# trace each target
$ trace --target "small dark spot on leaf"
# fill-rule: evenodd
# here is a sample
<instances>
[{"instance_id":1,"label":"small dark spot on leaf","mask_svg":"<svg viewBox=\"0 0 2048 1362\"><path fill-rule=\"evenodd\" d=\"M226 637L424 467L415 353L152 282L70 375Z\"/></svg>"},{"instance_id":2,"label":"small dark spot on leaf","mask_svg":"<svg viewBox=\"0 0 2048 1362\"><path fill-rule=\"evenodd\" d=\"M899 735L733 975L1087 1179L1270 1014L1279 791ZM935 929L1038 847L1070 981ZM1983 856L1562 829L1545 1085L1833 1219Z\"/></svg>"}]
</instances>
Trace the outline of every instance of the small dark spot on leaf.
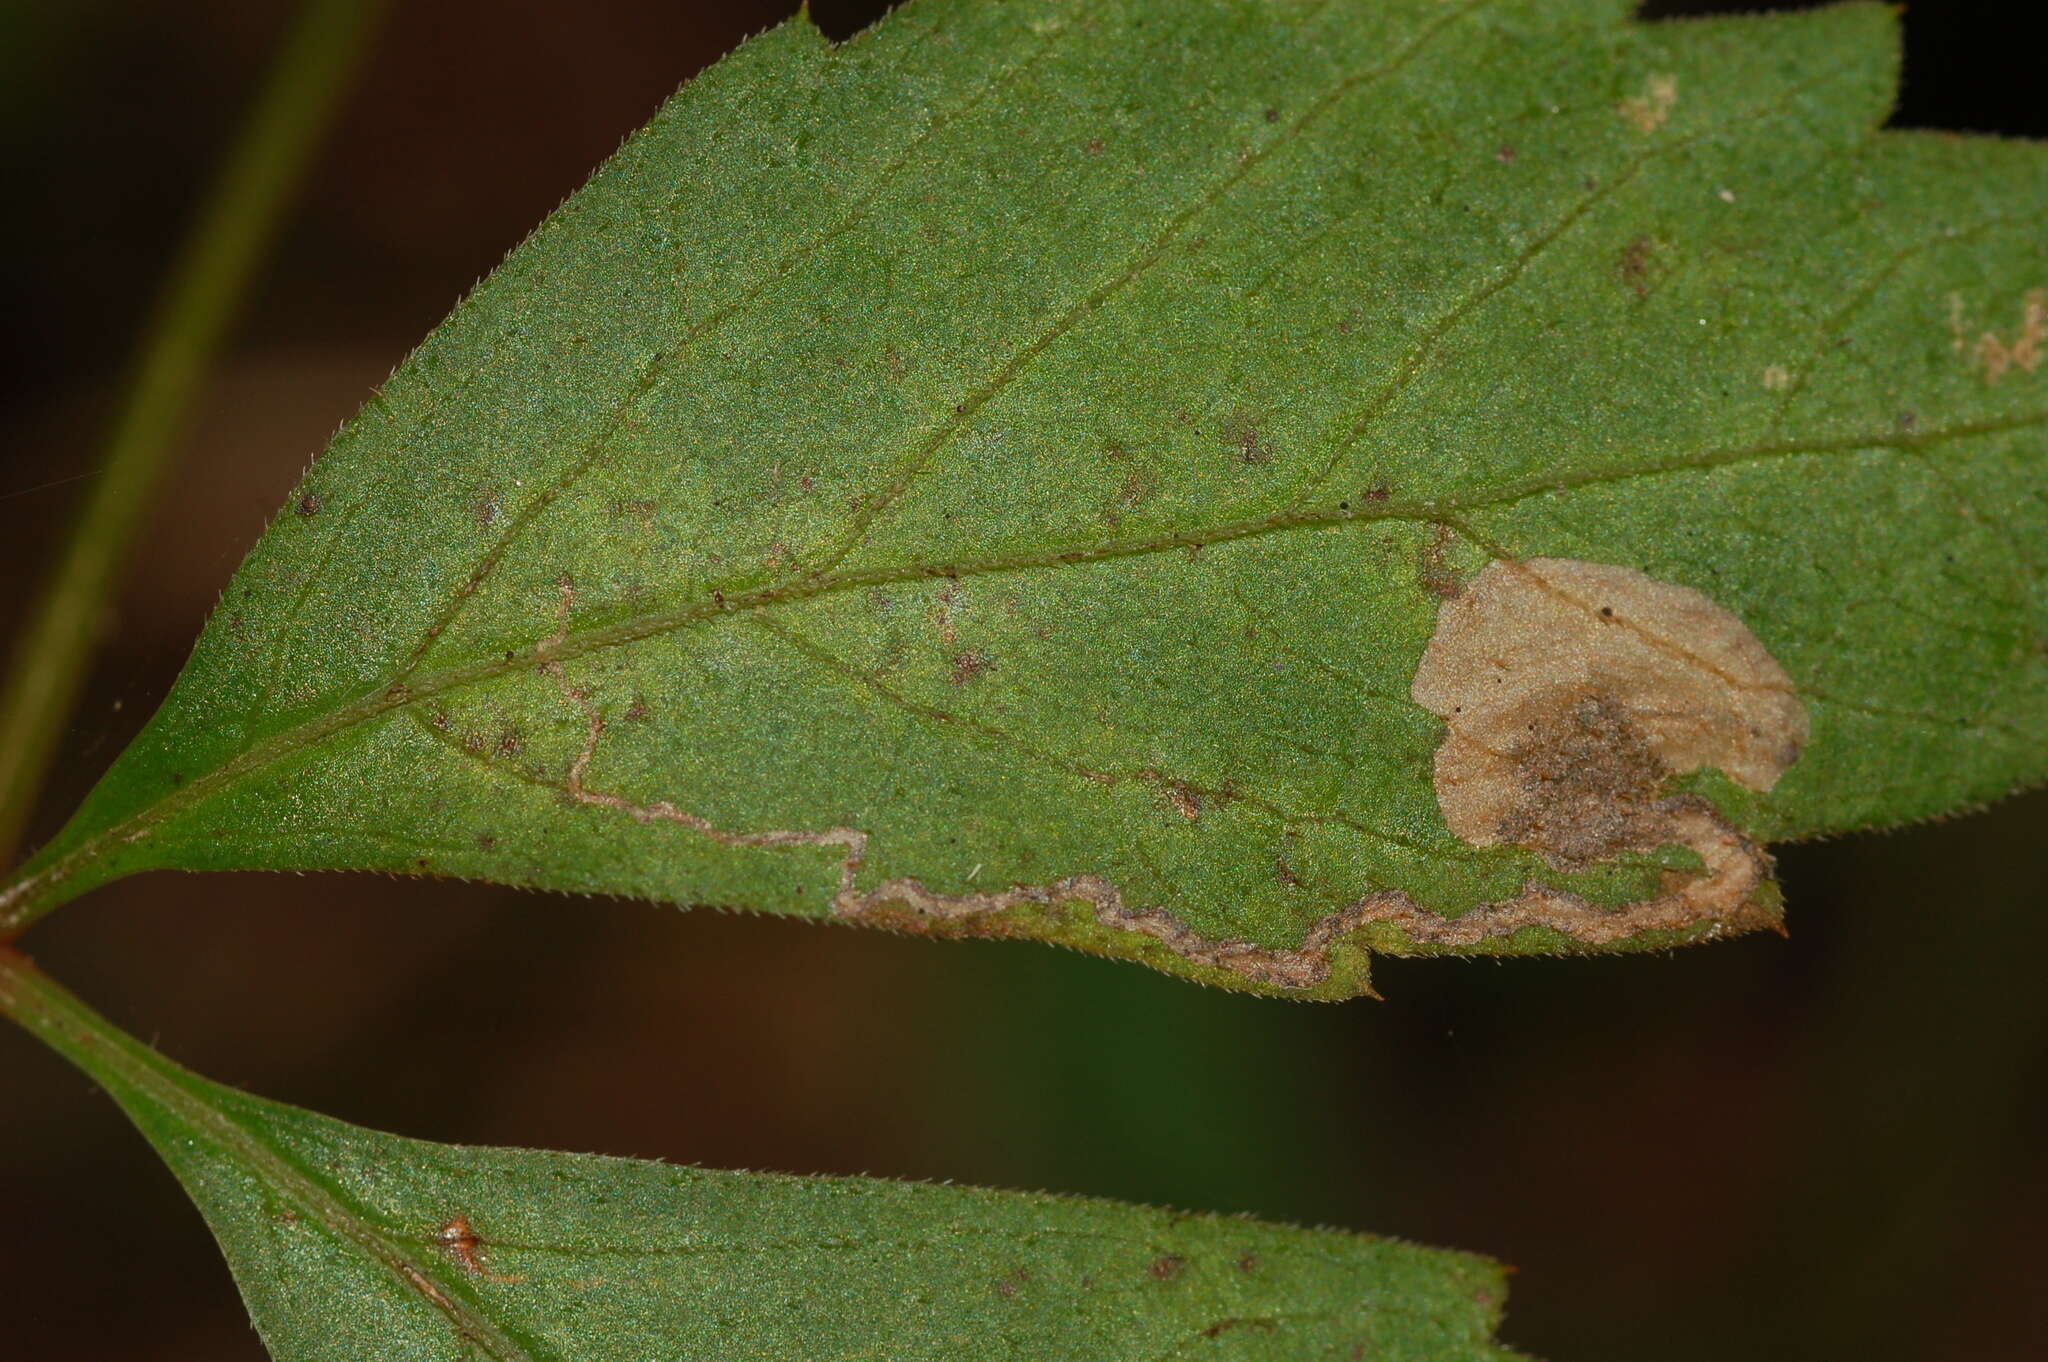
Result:
<instances>
[{"instance_id":1,"label":"small dark spot on leaf","mask_svg":"<svg viewBox=\"0 0 2048 1362\"><path fill-rule=\"evenodd\" d=\"M1271 460L1274 452L1270 444L1260 430L1251 415L1241 411L1234 414L1224 422L1219 432L1222 442L1235 450L1240 462L1249 465L1263 464Z\"/></svg>"},{"instance_id":2,"label":"small dark spot on leaf","mask_svg":"<svg viewBox=\"0 0 2048 1362\"><path fill-rule=\"evenodd\" d=\"M1170 1254L1154 1260L1149 1266L1148 1270L1151 1276L1159 1280L1171 1280L1178 1277L1186 1269L1186 1260L1183 1256Z\"/></svg>"},{"instance_id":3,"label":"small dark spot on leaf","mask_svg":"<svg viewBox=\"0 0 2048 1362\"><path fill-rule=\"evenodd\" d=\"M1102 138L1090 138L1084 146L1084 150L1091 155L1100 154L1104 149L1105 144Z\"/></svg>"},{"instance_id":4,"label":"small dark spot on leaf","mask_svg":"<svg viewBox=\"0 0 2048 1362\"><path fill-rule=\"evenodd\" d=\"M622 717L628 722L642 722L649 718L652 712L650 708L644 701L636 699L629 706Z\"/></svg>"},{"instance_id":5,"label":"small dark spot on leaf","mask_svg":"<svg viewBox=\"0 0 2048 1362\"><path fill-rule=\"evenodd\" d=\"M1618 269L1623 281L1639 299L1648 296L1654 244L1648 236L1637 238L1624 247L1619 258Z\"/></svg>"},{"instance_id":6,"label":"small dark spot on leaf","mask_svg":"<svg viewBox=\"0 0 2048 1362\"><path fill-rule=\"evenodd\" d=\"M1236 1262L1237 1269L1242 1272L1249 1273L1256 1271L1260 1265L1260 1260L1255 1253L1247 1252L1240 1256Z\"/></svg>"},{"instance_id":7,"label":"small dark spot on leaf","mask_svg":"<svg viewBox=\"0 0 2048 1362\"><path fill-rule=\"evenodd\" d=\"M1421 584L1425 589L1442 599L1448 600L1460 595L1462 584L1445 559L1451 536L1448 526L1437 524L1432 541L1421 550L1418 576Z\"/></svg>"},{"instance_id":8,"label":"small dark spot on leaf","mask_svg":"<svg viewBox=\"0 0 2048 1362\"><path fill-rule=\"evenodd\" d=\"M613 520L637 522L643 529L652 529L653 519L658 509L658 503L650 499L632 499L612 502L607 510Z\"/></svg>"},{"instance_id":9,"label":"small dark spot on leaf","mask_svg":"<svg viewBox=\"0 0 2048 1362\"><path fill-rule=\"evenodd\" d=\"M953 658L951 681L953 685L963 685L976 680L993 666L993 661L978 651L968 651Z\"/></svg>"},{"instance_id":10,"label":"small dark spot on leaf","mask_svg":"<svg viewBox=\"0 0 2048 1362\"><path fill-rule=\"evenodd\" d=\"M295 512L302 517L312 517L320 513L324 505L324 500L317 492L309 491L299 497L295 504Z\"/></svg>"},{"instance_id":11,"label":"small dark spot on leaf","mask_svg":"<svg viewBox=\"0 0 2048 1362\"><path fill-rule=\"evenodd\" d=\"M1510 164L1517 158L1517 150L1513 145L1502 143L1495 153L1495 159L1503 164Z\"/></svg>"},{"instance_id":12,"label":"small dark spot on leaf","mask_svg":"<svg viewBox=\"0 0 2048 1362\"><path fill-rule=\"evenodd\" d=\"M1278 109L1273 107L1269 107L1264 110L1263 116L1266 122L1270 123L1279 121L1280 113Z\"/></svg>"}]
</instances>

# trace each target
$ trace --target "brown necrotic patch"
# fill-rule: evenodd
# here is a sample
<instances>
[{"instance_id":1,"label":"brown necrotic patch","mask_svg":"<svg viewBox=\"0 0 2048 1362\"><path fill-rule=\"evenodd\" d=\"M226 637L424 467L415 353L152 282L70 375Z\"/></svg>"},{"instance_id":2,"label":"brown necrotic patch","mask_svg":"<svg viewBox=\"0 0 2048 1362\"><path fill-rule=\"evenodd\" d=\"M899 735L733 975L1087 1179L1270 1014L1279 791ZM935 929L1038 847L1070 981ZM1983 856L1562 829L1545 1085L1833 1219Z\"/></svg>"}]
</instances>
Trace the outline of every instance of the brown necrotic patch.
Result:
<instances>
[{"instance_id":1,"label":"brown necrotic patch","mask_svg":"<svg viewBox=\"0 0 2048 1362\"><path fill-rule=\"evenodd\" d=\"M1524 845L1561 871L1581 870L1628 852L1682 846L1699 858L1696 870L1666 869L1644 899L1614 907L1532 878L1514 895L1445 915L1398 888L1373 887L1308 924L1294 946L1201 931L1167 903L1129 902L1118 884L1092 868L1049 880L944 890L910 874L870 878L870 832L847 824L791 828L727 828L666 798L644 803L585 783L608 724L587 691L571 687L554 667L564 700L586 717L585 743L558 786L569 801L650 824L670 824L734 849L814 849L838 859L829 905L834 917L926 935L1045 938L1142 960L1213 982L1309 996L1346 997L1366 989L1365 950L1527 949L1530 932L1554 933L1587 948L1612 948L1651 934L1706 927L1705 936L1772 924L1772 906L1756 895L1770 876L1769 856L1704 798L1670 792L1673 775L1712 766L1752 789L1769 789L1801 751L1808 721L1788 677L1740 620L1699 593L1619 566L1541 558L1521 563L1495 561L1463 585L1447 580L1435 632L1413 681L1412 698L1447 721L1434 764L1435 790L1450 829L1470 843ZM1171 808L1193 822L1232 793L1200 789L1148 768ZM938 616L949 630L958 591L951 583L938 596ZM1274 872L1283 888L1299 888L1301 880L1283 860ZM488 760L486 739L466 734L462 750Z\"/></svg>"},{"instance_id":2,"label":"brown necrotic patch","mask_svg":"<svg viewBox=\"0 0 2048 1362\"><path fill-rule=\"evenodd\" d=\"M1708 854L1734 831L1702 801L1668 794L1671 777L1697 768L1714 767L1749 789L1768 790L1797 757L1808 736L1808 718L1788 676L1741 620L1694 589L1656 580L1627 567L1562 559L1493 562L1444 607L1413 683L1412 697L1448 724L1434 759L1434 787L1449 828L1473 845L1516 844L1536 852L1559 871L1580 870L1627 852L1684 844L1702 855L1708 879L1726 858Z\"/></svg>"}]
</instances>

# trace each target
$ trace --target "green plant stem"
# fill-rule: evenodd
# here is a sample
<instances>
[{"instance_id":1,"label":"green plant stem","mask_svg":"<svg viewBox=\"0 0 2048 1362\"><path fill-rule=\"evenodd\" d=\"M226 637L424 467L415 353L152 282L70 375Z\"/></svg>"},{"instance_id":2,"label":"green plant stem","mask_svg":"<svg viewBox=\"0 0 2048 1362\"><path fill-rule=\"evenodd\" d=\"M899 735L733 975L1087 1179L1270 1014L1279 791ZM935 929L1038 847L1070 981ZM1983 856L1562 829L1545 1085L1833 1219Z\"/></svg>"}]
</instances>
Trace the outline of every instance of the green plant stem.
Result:
<instances>
[{"instance_id":1,"label":"green plant stem","mask_svg":"<svg viewBox=\"0 0 2048 1362\"><path fill-rule=\"evenodd\" d=\"M0 945L0 1013L22 1026L111 1091L143 1089L162 1084L165 1063L42 971L28 956L15 947Z\"/></svg>"},{"instance_id":2,"label":"green plant stem","mask_svg":"<svg viewBox=\"0 0 2048 1362\"><path fill-rule=\"evenodd\" d=\"M0 866L14 858L101 629L101 619L137 524L152 499L206 372L321 138L365 52L385 0L308 0L187 242L140 347L127 398L66 552L18 643L0 703Z\"/></svg>"}]
</instances>

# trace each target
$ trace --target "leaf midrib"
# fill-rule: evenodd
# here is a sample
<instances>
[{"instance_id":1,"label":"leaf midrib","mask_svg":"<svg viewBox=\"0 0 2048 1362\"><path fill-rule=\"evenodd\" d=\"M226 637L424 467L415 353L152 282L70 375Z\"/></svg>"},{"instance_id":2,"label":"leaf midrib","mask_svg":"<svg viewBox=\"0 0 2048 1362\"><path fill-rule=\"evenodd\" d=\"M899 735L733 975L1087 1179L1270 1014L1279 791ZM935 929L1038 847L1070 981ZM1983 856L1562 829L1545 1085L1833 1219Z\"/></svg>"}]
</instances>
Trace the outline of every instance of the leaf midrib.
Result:
<instances>
[{"instance_id":1,"label":"leaf midrib","mask_svg":"<svg viewBox=\"0 0 2048 1362\"><path fill-rule=\"evenodd\" d=\"M16 934L43 913L65 901L64 885L111 846L133 841L247 773L275 764L334 735L410 705L545 663L556 663L680 630L722 615L775 608L847 592L920 580L965 578L1014 571L1044 570L1207 547L1275 534L1386 522L1435 523L1442 518L1594 486L1783 458L1876 451L1913 452L1957 440L2048 425L2048 408L2012 417L1907 433L1847 436L1833 440L1738 447L1563 477L1527 478L1502 485L1484 496L1390 502L1312 514L1286 512L1228 522L1209 530L1074 546L968 561L921 563L894 568L870 569L763 587L676 610L653 612L614 625L541 640L525 650L411 678L399 689L386 685L249 748L98 833L0 894L0 940Z\"/></svg>"},{"instance_id":2,"label":"leaf midrib","mask_svg":"<svg viewBox=\"0 0 2048 1362\"><path fill-rule=\"evenodd\" d=\"M887 485L866 497L834 548L830 548L814 572L827 575L855 550L869 530L893 509L921 472L969 426L975 417L1030 369L1035 360L1088 317L1158 264L1189 224L1221 203L1278 154L1299 144L1303 132L1351 95L1399 71L1421 56L1439 34L1498 0L1469 0L1420 28L1388 61L1347 74L1321 93L1273 137L1249 155L1233 159L1228 169L1167 218L1164 226L1106 278L1099 281L957 403L896 470ZM1080 26L1077 22L1055 31L1029 57L931 125L908 145L835 225L793 250L732 302L692 326L643 373L590 442L557 479L518 514L475 565L413 649L401 672L401 680L421 663L437 639L459 619L519 536L603 461L623 424L691 347L752 306L829 241L854 227L935 133L1052 51L1053 39Z\"/></svg>"}]
</instances>

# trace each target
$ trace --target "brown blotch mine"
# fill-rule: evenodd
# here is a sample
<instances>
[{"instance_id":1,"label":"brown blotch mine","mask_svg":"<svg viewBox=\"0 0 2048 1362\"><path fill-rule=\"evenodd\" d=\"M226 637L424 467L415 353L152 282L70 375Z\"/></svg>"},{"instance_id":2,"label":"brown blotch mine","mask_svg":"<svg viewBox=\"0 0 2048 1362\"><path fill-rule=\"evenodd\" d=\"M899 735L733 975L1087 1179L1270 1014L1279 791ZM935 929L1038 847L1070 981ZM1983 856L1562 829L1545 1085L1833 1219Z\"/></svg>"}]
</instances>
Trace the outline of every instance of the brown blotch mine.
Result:
<instances>
[{"instance_id":1,"label":"brown blotch mine","mask_svg":"<svg viewBox=\"0 0 2048 1362\"><path fill-rule=\"evenodd\" d=\"M1788 676L1741 620L1697 591L1615 565L1541 558L1491 564L1440 609L1437 627L1412 683L1412 697L1449 725L1433 760L1435 792L1451 831L1474 845L1514 844L1533 850L1559 871L1580 870L1623 853L1684 844L1702 855L1708 882L1726 869L1729 893L1752 890L1762 855L1703 801L1665 793L1672 775L1712 766L1751 790L1768 790L1797 758L1808 737L1808 718ZM1710 894L1693 905L1710 911Z\"/></svg>"},{"instance_id":2,"label":"brown blotch mine","mask_svg":"<svg viewBox=\"0 0 2048 1362\"><path fill-rule=\"evenodd\" d=\"M1095 873L1032 874L949 892L906 874L862 884L872 834L855 826L731 829L665 799L645 804L586 785L584 777L607 728L585 692L563 691L587 716L585 743L560 784L564 798L644 822L674 824L728 847L808 847L837 854L834 917L922 935L1065 940L1078 920L1103 931L1096 949L1172 967L1175 960L1209 981L1321 996L1349 996L1362 988L1362 932L1378 950L1488 948L1533 928L1558 933L1585 947L1608 948L1648 934L1707 927L1706 936L1774 925L1769 856L1704 798L1667 793L1671 775L1710 765L1753 789L1767 789L1799 755L1808 721L1788 678L1740 620L1696 591L1615 566L1554 559L1492 563L1465 583L1442 561L1452 534L1442 526L1424 556L1424 584L1446 597L1411 690L1415 701L1448 721L1434 764L1436 794L1451 831L1477 845L1520 842L1559 868L1582 867L1629 849L1686 848L1700 859L1698 869L1667 869L1649 897L1612 907L1532 877L1515 894L1446 916L1395 887L1373 888L1310 923L1295 946L1207 934L1164 905L1130 901L1117 884ZM1231 799L1230 787L1205 791L1148 768L1170 807L1190 819ZM956 586L948 583L932 613L949 633ZM463 749L483 757L490 740L463 734ZM1033 871L1029 854L1020 852L1018 870ZM1294 869L1275 867L1283 885Z\"/></svg>"}]
</instances>

